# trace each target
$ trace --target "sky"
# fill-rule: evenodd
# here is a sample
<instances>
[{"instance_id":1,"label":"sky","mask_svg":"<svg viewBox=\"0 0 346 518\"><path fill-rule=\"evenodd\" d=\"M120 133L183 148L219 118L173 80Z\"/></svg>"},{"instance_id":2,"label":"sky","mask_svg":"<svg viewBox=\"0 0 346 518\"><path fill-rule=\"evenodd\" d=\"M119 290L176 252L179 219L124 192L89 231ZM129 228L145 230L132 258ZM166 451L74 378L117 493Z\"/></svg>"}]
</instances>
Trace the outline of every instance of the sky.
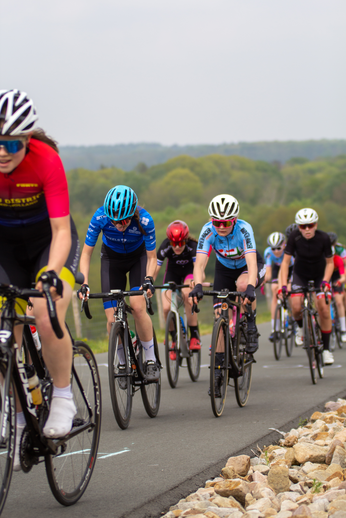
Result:
<instances>
[{"instance_id":1,"label":"sky","mask_svg":"<svg viewBox=\"0 0 346 518\"><path fill-rule=\"evenodd\" d=\"M166 145L205 144L279 140L346 139L346 0L61 0L54 2L43 0L15 0L2 3L0 21L0 45L1 51L0 89L17 88L26 92L34 101L40 118L38 124L62 145L84 145L156 142Z\"/></svg>"}]
</instances>

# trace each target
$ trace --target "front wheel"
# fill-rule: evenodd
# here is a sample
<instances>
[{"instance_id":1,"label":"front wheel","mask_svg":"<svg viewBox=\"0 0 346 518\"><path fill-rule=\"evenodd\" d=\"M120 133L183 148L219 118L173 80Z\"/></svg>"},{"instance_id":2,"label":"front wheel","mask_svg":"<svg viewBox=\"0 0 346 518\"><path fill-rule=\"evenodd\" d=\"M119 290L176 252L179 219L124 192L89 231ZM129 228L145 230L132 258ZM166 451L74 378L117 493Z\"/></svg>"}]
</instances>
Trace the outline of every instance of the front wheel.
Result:
<instances>
[{"instance_id":1,"label":"front wheel","mask_svg":"<svg viewBox=\"0 0 346 518\"><path fill-rule=\"evenodd\" d=\"M178 330L176 313L170 311L167 317L166 327L165 334L165 357L167 373L167 377L171 388L175 388L177 384L179 375L180 353L177 347L178 334L179 330Z\"/></svg>"},{"instance_id":2,"label":"front wheel","mask_svg":"<svg viewBox=\"0 0 346 518\"><path fill-rule=\"evenodd\" d=\"M200 374L201 358L201 349L197 350L190 351L190 355L187 359L187 365L189 374L191 381L196 382L198 379Z\"/></svg>"},{"instance_id":3,"label":"front wheel","mask_svg":"<svg viewBox=\"0 0 346 518\"><path fill-rule=\"evenodd\" d=\"M308 356L311 379L313 384L316 384L317 380L317 364L315 356L315 350L313 337L312 322L312 318L310 314L304 314L303 321L304 347L306 350Z\"/></svg>"},{"instance_id":4,"label":"front wheel","mask_svg":"<svg viewBox=\"0 0 346 518\"><path fill-rule=\"evenodd\" d=\"M228 381L229 353L226 336L229 331L224 317L220 317L215 323L213 329L211 347L210 380L210 393L212 410L216 418L222 415L224 409L226 397Z\"/></svg>"},{"instance_id":5,"label":"front wheel","mask_svg":"<svg viewBox=\"0 0 346 518\"><path fill-rule=\"evenodd\" d=\"M94 356L87 343L76 341L73 347L73 359L71 381L73 396L77 411L70 434L58 442L59 444L57 455L46 455L45 460L47 477L52 493L59 503L66 506L76 503L83 494L90 480L95 465L100 435L101 417L101 387L97 364Z\"/></svg>"},{"instance_id":6,"label":"front wheel","mask_svg":"<svg viewBox=\"0 0 346 518\"><path fill-rule=\"evenodd\" d=\"M149 417L153 418L157 416L159 409L160 405L161 393L161 369L158 381L146 383L144 379L140 387L141 391L142 398L145 409ZM156 336L154 328L153 330L154 348L156 360L159 365L160 365L159 351ZM140 357L140 361L143 371L143 364L144 366L143 357L144 353L143 351L143 347L141 347Z\"/></svg>"},{"instance_id":7,"label":"front wheel","mask_svg":"<svg viewBox=\"0 0 346 518\"><path fill-rule=\"evenodd\" d=\"M291 357L295 341L295 321L290 313L288 311L287 316L287 325L286 329L287 337L285 345L286 343L286 353L287 357Z\"/></svg>"},{"instance_id":8,"label":"front wheel","mask_svg":"<svg viewBox=\"0 0 346 518\"><path fill-rule=\"evenodd\" d=\"M252 379L252 374L253 358L251 354L246 353L245 345L240 343L240 335L239 333L235 354L235 361L237 365L238 369L238 375L235 379L235 393L237 402L240 407L244 407L247 402L249 397Z\"/></svg>"},{"instance_id":9,"label":"front wheel","mask_svg":"<svg viewBox=\"0 0 346 518\"><path fill-rule=\"evenodd\" d=\"M281 308L281 304L277 304L275 311L274 324L274 338L273 342L274 352L274 356L277 361L280 360L282 349L284 337L283 336L282 329Z\"/></svg>"},{"instance_id":10,"label":"front wheel","mask_svg":"<svg viewBox=\"0 0 346 518\"><path fill-rule=\"evenodd\" d=\"M122 430L128 428L131 416L132 406L132 375L128 349L125 345L124 329L120 322L113 322L109 338L108 359L108 369L109 385L113 412L117 423Z\"/></svg>"},{"instance_id":11,"label":"front wheel","mask_svg":"<svg viewBox=\"0 0 346 518\"><path fill-rule=\"evenodd\" d=\"M0 366L0 423L3 428L4 434L4 443L1 449L0 462L0 515L2 511L7 497L12 475L16 434L15 417L16 419L15 397L15 393L12 379L9 385L8 393L6 395L5 382L6 374L8 370L7 364L1 361Z\"/></svg>"}]
</instances>

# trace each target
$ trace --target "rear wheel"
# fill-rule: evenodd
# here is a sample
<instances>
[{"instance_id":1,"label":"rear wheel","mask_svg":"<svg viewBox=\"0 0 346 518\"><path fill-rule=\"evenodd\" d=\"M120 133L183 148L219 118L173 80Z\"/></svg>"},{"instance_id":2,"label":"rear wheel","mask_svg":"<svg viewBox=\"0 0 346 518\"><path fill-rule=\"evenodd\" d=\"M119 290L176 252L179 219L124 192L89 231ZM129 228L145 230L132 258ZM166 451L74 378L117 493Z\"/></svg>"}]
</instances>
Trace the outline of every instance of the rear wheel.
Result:
<instances>
[{"instance_id":1,"label":"rear wheel","mask_svg":"<svg viewBox=\"0 0 346 518\"><path fill-rule=\"evenodd\" d=\"M315 323L315 335L314 333L316 345L315 348L315 356L318 374L321 379L324 377L324 373L323 352L323 342L321 329L318 323Z\"/></svg>"},{"instance_id":2,"label":"rear wheel","mask_svg":"<svg viewBox=\"0 0 346 518\"><path fill-rule=\"evenodd\" d=\"M292 316L289 310L287 313L287 323L286 330L287 336L285 344L286 346L286 353L287 357L291 357L294 346L295 338L295 321Z\"/></svg>"},{"instance_id":3,"label":"rear wheel","mask_svg":"<svg viewBox=\"0 0 346 518\"><path fill-rule=\"evenodd\" d=\"M240 339L239 339L236 346L236 363L239 369L239 373L240 375L235 378L235 393L237 402L240 407L245 406L248 400L250 392L252 377L252 372L253 358L251 354L246 353L245 349L245 345L240 343Z\"/></svg>"},{"instance_id":4,"label":"rear wheel","mask_svg":"<svg viewBox=\"0 0 346 518\"><path fill-rule=\"evenodd\" d=\"M116 421L121 429L126 429L129 425L132 407L132 374L129 356L129 352L128 347L125 347L124 334L124 328L118 321L112 324L109 338L108 359L108 372L110 392L113 411Z\"/></svg>"},{"instance_id":5,"label":"rear wheel","mask_svg":"<svg viewBox=\"0 0 346 518\"><path fill-rule=\"evenodd\" d=\"M83 342L76 341L73 347L73 361L71 382L74 401L77 409L77 413L73 421L73 427L69 435L62 439L54 440L59 444L57 455L46 455L45 461L47 476L52 493L59 503L68 506L76 503L83 494L90 480L95 465L100 435L101 417L101 387L98 370L95 358L89 346Z\"/></svg>"},{"instance_id":6,"label":"rear wheel","mask_svg":"<svg viewBox=\"0 0 346 518\"><path fill-rule=\"evenodd\" d=\"M198 380L200 374L201 356L201 349L197 350L190 351L190 355L187 359L187 365L189 374L192 381L195 382Z\"/></svg>"},{"instance_id":7,"label":"rear wheel","mask_svg":"<svg viewBox=\"0 0 346 518\"><path fill-rule=\"evenodd\" d=\"M283 336L281 328L281 304L277 304L275 311L274 324L274 341L273 339L274 355L276 360L280 360L283 343Z\"/></svg>"},{"instance_id":8,"label":"rear wheel","mask_svg":"<svg viewBox=\"0 0 346 518\"><path fill-rule=\"evenodd\" d=\"M312 323L310 314L306 314L303 319L304 323L303 324L304 328L303 334L304 332L304 347L307 352L312 383L316 385L317 379L317 364L315 356L315 350L312 329Z\"/></svg>"},{"instance_id":9,"label":"rear wheel","mask_svg":"<svg viewBox=\"0 0 346 518\"><path fill-rule=\"evenodd\" d=\"M0 362L0 422L4 429L5 434L3 447L1 448L0 463L0 515L2 511L7 497L12 475L15 444L15 429L16 431L15 422L16 413L14 391L13 381L10 382L8 394L5 393L5 379L8 367L6 363ZM7 411L7 416L5 419L5 414Z\"/></svg>"},{"instance_id":10,"label":"rear wheel","mask_svg":"<svg viewBox=\"0 0 346 518\"><path fill-rule=\"evenodd\" d=\"M159 377L158 381L145 383L145 379L141 386L141 393L144 406L147 413L149 417L153 418L157 416L159 409L160 405L161 393L161 371L160 369ZM155 330L153 328L154 348L157 363L160 365L159 353L158 346L156 338ZM142 372L144 365L143 361L144 357L143 348L141 347L139 362L140 361Z\"/></svg>"},{"instance_id":11,"label":"rear wheel","mask_svg":"<svg viewBox=\"0 0 346 518\"><path fill-rule=\"evenodd\" d=\"M222 415L224 409L226 397L228 381L229 351L226 345L226 334L228 330L224 317L220 317L215 323L213 329L211 347L210 380L210 392L212 410L216 418Z\"/></svg>"},{"instance_id":12,"label":"rear wheel","mask_svg":"<svg viewBox=\"0 0 346 518\"><path fill-rule=\"evenodd\" d=\"M178 331L176 314L174 312L170 311L167 318L165 334L165 355L167 375L169 383L172 388L176 387L178 381L180 360L179 352L177 349L177 345Z\"/></svg>"}]
</instances>

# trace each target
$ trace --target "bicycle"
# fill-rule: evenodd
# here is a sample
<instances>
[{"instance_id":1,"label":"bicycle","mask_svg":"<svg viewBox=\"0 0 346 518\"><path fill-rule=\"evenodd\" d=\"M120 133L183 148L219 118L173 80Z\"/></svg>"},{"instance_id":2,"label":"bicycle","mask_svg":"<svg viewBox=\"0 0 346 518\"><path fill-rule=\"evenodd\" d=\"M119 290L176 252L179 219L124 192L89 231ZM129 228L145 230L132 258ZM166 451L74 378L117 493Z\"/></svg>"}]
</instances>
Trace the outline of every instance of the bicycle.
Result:
<instances>
[{"instance_id":1,"label":"bicycle","mask_svg":"<svg viewBox=\"0 0 346 518\"><path fill-rule=\"evenodd\" d=\"M332 296L330 306L331 315L332 323L332 330L330 342L330 351L334 351L336 347L336 342L341 350L342 348L341 331L341 327L337 308L335 300L333 293L332 292Z\"/></svg>"},{"instance_id":2,"label":"bicycle","mask_svg":"<svg viewBox=\"0 0 346 518\"><path fill-rule=\"evenodd\" d=\"M285 345L287 358L291 356L295 340L295 322L292 316L291 309L287 299L286 298L282 299L278 298L274 319L274 336L273 340L274 354L276 360L280 360L283 344Z\"/></svg>"},{"instance_id":3,"label":"bicycle","mask_svg":"<svg viewBox=\"0 0 346 518\"><path fill-rule=\"evenodd\" d=\"M183 367L183 361L185 358L190 378L193 382L197 381L200 374L201 358L201 350L190 350L189 345L190 341L188 337L187 328L187 319L185 311L183 317L179 314L179 310L184 303L180 290L186 287L190 287L190 284L178 285L174 282L169 282L161 286L155 286L155 288L162 289L168 289L172 291L171 296L171 308L167 316L165 332L165 356L168 380L171 388L175 388L177 384L179 376L179 367Z\"/></svg>"},{"instance_id":4,"label":"bicycle","mask_svg":"<svg viewBox=\"0 0 346 518\"><path fill-rule=\"evenodd\" d=\"M311 377L313 385L317 383L317 373L321 380L324 376L323 349L322 332L318 320L318 313L314 306L314 299L313 295L316 291L314 285L314 281L309 281L307 287L300 288L299 290L293 290L286 295L301 293L303 294L303 305L302 309L303 329L303 337L304 343L303 347L307 352ZM325 299L328 305L327 293L325 293Z\"/></svg>"},{"instance_id":5,"label":"bicycle","mask_svg":"<svg viewBox=\"0 0 346 518\"><path fill-rule=\"evenodd\" d=\"M110 297L118 303L114 310L114 319L109 336L108 359L108 371L110 392L113 411L118 426L122 429L128 429L132 410L132 400L136 391L140 390L145 409L149 417L153 418L157 416L159 410L161 395L161 372L156 380L148 379L145 371L144 350L136 332L134 336L134 343L131 338L127 315L132 309L125 301L126 296L146 296L146 292L142 290L124 291L117 289L104 293L89 294L88 299L96 299ZM154 329L153 327L154 347L155 355L161 371L158 346ZM88 319L92 318L87 299L83 299L82 307ZM152 316L153 312L150 300L146 298L148 311Z\"/></svg>"},{"instance_id":6,"label":"bicycle","mask_svg":"<svg viewBox=\"0 0 346 518\"><path fill-rule=\"evenodd\" d=\"M90 481L96 460L100 434L101 418L101 386L95 357L86 343L73 340L73 360L71 374L71 384L77 411L71 432L65 436L57 439L49 439L44 436L42 431L49 413L53 384L40 352L36 349L29 325L36 323L33 316L15 314L16 298L26 299L46 296L49 314L52 326L59 339L64 335L59 325L54 305L49 292L49 283L45 282L42 274L43 293L37 290L20 289L12 285L0 284L0 295L3 299L0 338L0 440L0 471L1 475L0 490L0 514L4 506L12 476L16 438L16 417L15 388L20 401L26 424L21 436L19 456L22 470L27 473L38 463L44 462L49 486L54 496L59 503L66 506L76 503L85 491ZM22 359L33 366L40 382L42 403L35 405L28 384L27 368ZM15 341L13 326L24 323L23 344L19 347Z\"/></svg>"},{"instance_id":7,"label":"bicycle","mask_svg":"<svg viewBox=\"0 0 346 518\"><path fill-rule=\"evenodd\" d=\"M212 296L216 296L223 301L221 305L221 313L214 324L212 333L211 350L210 377L210 391L212 411L216 417L220 417L224 409L228 384L230 379L234 379L234 386L236 399L239 406L244 407L248 400L250 392L252 377L252 366L255 361L252 354L246 352L247 330L247 318L246 314L240 315L242 303L230 299L230 297L244 297L244 293L238 292L233 292L226 289L219 291L203 291L203 295ZM229 309L236 310L236 316L234 330L234 336L231 336L229 329ZM247 312L252 313L251 305L246 306ZM196 309L194 304L193 310Z\"/></svg>"}]
</instances>

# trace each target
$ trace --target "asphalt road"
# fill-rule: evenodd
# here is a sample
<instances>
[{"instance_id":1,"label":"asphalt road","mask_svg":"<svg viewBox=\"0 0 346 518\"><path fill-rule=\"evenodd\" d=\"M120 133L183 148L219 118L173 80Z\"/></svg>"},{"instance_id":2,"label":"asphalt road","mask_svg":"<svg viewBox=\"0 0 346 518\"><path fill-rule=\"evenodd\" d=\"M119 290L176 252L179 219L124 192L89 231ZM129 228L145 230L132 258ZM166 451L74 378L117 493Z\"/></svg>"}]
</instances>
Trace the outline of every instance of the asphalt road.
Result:
<instances>
[{"instance_id":1,"label":"asphalt road","mask_svg":"<svg viewBox=\"0 0 346 518\"><path fill-rule=\"evenodd\" d=\"M203 337L202 366L200 380L195 383L190 382L187 369L181 369L178 387L174 390L169 387L164 369L162 373L162 395L160 411L157 418L151 419L146 415L139 392L135 395L131 421L128 429L124 431L118 428L111 409L107 378L106 355L99 355L98 360L103 392L103 413L101 438L98 457L94 473L86 493L76 505L65 508L56 502L50 491L45 475L44 466L37 466L28 474L14 472L8 498L2 516L6 518L17 518L22 515L27 518L54 517L89 518L93 517L114 518L158 518L180 499L204 484L207 479L217 476L229 456L256 449L257 444L261 447L278 439L279 435L268 428L276 428L286 431L311 414L315 408L322 408L323 402L346 395L346 349L335 351L335 365L325 368L325 378L312 386L306 353L300 348L295 348L291 358L286 358L285 352L280 362L275 361L271 344L266 340L270 330L268 324L259 325L261 334L260 349L256 354L250 398L245 408L238 408L232 387L228 389L225 412L221 418L215 418L212 413L208 391L209 384L208 353L210 337Z\"/></svg>"}]
</instances>

